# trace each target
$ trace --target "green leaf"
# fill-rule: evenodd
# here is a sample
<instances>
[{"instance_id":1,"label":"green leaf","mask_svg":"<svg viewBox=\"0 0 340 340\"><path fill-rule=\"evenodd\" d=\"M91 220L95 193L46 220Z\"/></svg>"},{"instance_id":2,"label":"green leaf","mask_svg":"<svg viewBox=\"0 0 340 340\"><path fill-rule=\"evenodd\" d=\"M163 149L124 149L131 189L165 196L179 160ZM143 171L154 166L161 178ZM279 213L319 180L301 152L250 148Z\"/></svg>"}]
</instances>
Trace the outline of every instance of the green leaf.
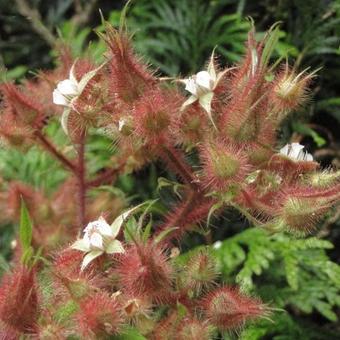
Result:
<instances>
[{"instance_id":1,"label":"green leaf","mask_svg":"<svg viewBox=\"0 0 340 340\"><path fill-rule=\"evenodd\" d=\"M19 238L24 252L28 249L30 248L32 239L32 223L27 209L25 203L23 199L21 199L21 210L20 217Z\"/></svg>"},{"instance_id":2,"label":"green leaf","mask_svg":"<svg viewBox=\"0 0 340 340\"><path fill-rule=\"evenodd\" d=\"M166 238L166 236L173 232L175 230L180 229L177 227L171 227L173 228L169 228L163 231L156 237L155 236L154 243L156 244L160 242Z\"/></svg>"},{"instance_id":3,"label":"green leaf","mask_svg":"<svg viewBox=\"0 0 340 340\"><path fill-rule=\"evenodd\" d=\"M284 257L285 270L286 274L286 278L288 283L293 290L298 290L298 263L297 258L291 255L288 255Z\"/></svg>"},{"instance_id":4,"label":"green leaf","mask_svg":"<svg viewBox=\"0 0 340 340\"><path fill-rule=\"evenodd\" d=\"M125 327L127 328L123 330L121 335L119 335L112 337L112 340L147 340L144 336L139 333L137 329L130 327Z\"/></svg>"}]
</instances>

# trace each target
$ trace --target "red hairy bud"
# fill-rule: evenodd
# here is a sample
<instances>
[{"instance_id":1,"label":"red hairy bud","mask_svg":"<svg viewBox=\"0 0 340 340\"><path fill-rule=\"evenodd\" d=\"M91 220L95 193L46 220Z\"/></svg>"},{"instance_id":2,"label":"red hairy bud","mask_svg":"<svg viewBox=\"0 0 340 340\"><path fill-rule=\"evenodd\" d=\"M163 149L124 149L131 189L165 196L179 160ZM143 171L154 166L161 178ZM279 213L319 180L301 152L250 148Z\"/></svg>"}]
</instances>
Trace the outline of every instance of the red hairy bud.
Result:
<instances>
[{"instance_id":1,"label":"red hairy bud","mask_svg":"<svg viewBox=\"0 0 340 340\"><path fill-rule=\"evenodd\" d=\"M156 81L151 72L149 72L146 66L135 56L130 44L130 40L126 33L117 31L113 27L107 26L107 31L105 36L103 36L109 48L112 59L110 61L109 65L111 73L110 82L111 92L120 100L130 104L141 96L147 88L154 85Z\"/></svg>"},{"instance_id":2,"label":"red hairy bud","mask_svg":"<svg viewBox=\"0 0 340 340\"><path fill-rule=\"evenodd\" d=\"M287 229L292 232L298 235L304 235L310 233L314 229L316 224L323 216L331 206L331 202L320 197L311 198L305 197L288 197L285 202L280 213L281 218L282 228Z\"/></svg>"},{"instance_id":3,"label":"red hairy bud","mask_svg":"<svg viewBox=\"0 0 340 340\"><path fill-rule=\"evenodd\" d=\"M205 340L210 340L211 338L212 331L212 327L208 325L209 324L205 321L201 321L196 319L190 318L185 318L179 322L179 325L176 331L176 339L181 340L192 340L196 339Z\"/></svg>"},{"instance_id":4,"label":"red hairy bud","mask_svg":"<svg viewBox=\"0 0 340 340\"><path fill-rule=\"evenodd\" d=\"M129 295L142 296L147 296L156 301L162 301L168 297L171 292L171 288L172 268L168 262L168 258L161 247L150 242L146 244L139 243L130 246L122 256L120 263L117 269L118 271L121 290Z\"/></svg>"},{"instance_id":5,"label":"red hairy bud","mask_svg":"<svg viewBox=\"0 0 340 340\"><path fill-rule=\"evenodd\" d=\"M215 260L209 252L208 250L202 250L196 254L192 255L188 261L182 274L181 279L183 276L183 283L182 281L183 288L190 289L196 294L200 294L204 290L210 287L214 284L217 277L218 273L216 265Z\"/></svg>"},{"instance_id":6,"label":"red hairy bud","mask_svg":"<svg viewBox=\"0 0 340 340\"><path fill-rule=\"evenodd\" d=\"M271 91L271 101L276 111L284 113L288 111L292 111L304 103L308 97L307 95L308 93L307 88L313 75L306 75L304 71L297 75L291 70L286 66L284 70L279 73L274 81Z\"/></svg>"},{"instance_id":7,"label":"red hairy bud","mask_svg":"<svg viewBox=\"0 0 340 340\"><path fill-rule=\"evenodd\" d=\"M201 155L203 163L203 171L206 183L206 185L216 190L220 190L224 191L232 185L237 184L242 182L249 171L249 166L247 163L247 158L242 149L231 144L219 141L218 142L209 144L201 148Z\"/></svg>"},{"instance_id":8,"label":"red hairy bud","mask_svg":"<svg viewBox=\"0 0 340 340\"><path fill-rule=\"evenodd\" d=\"M148 143L157 146L165 141L168 137L169 130L173 127L177 114L179 106L176 102L176 95L172 93L168 93L158 90L151 90L153 91L146 92L135 105L133 115L137 135L145 138Z\"/></svg>"},{"instance_id":9,"label":"red hairy bud","mask_svg":"<svg viewBox=\"0 0 340 340\"><path fill-rule=\"evenodd\" d=\"M40 129L43 125L44 115L42 105L32 99L22 92L13 84L8 83L2 85L1 90L3 92L5 99L5 104L16 119L22 123L24 123L29 128L36 129Z\"/></svg>"},{"instance_id":10,"label":"red hairy bud","mask_svg":"<svg viewBox=\"0 0 340 340\"><path fill-rule=\"evenodd\" d=\"M216 326L219 330L235 330L240 328L248 321L264 316L268 313L265 306L258 300L241 294L238 288L225 287L221 287L207 294L203 300L202 303L205 315L212 325Z\"/></svg>"},{"instance_id":11,"label":"red hairy bud","mask_svg":"<svg viewBox=\"0 0 340 340\"><path fill-rule=\"evenodd\" d=\"M35 278L35 273L33 269L29 269L24 267L21 267L16 269L13 273L6 274L3 278L0 289L0 319L7 325L20 332L33 333L35 332L38 313L38 299Z\"/></svg>"},{"instance_id":12,"label":"red hairy bud","mask_svg":"<svg viewBox=\"0 0 340 340\"><path fill-rule=\"evenodd\" d=\"M91 339L96 339L119 333L123 320L121 313L121 307L115 297L111 297L106 293L100 292L86 299L80 303L80 309L76 317L79 329L82 335Z\"/></svg>"}]
</instances>

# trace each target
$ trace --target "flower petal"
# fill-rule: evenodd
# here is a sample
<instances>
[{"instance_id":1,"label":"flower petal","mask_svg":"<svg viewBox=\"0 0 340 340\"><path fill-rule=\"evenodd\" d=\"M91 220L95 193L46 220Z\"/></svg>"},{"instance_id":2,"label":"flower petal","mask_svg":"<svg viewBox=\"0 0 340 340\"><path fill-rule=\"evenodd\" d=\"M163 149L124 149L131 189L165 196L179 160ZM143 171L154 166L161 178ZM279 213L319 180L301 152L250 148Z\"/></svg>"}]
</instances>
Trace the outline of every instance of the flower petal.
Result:
<instances>
[{"instance_id":1,"label":"flower petal","mask_svg":"<svg viewBox=\"0 0 340 340\"><path fill-rule=\"evenodd\" d=\"M199 99L196 96L192 95L182 104L181 109L182 110L186 109L185 108L193 103Z\"/></svg>"},{"instance_id":2,"label":"flower petal","mask_svg":"<svg viewBox=\"0 0 340 340\"><path fill-rule=\"evenodd\" d=\"M196 84L199 86L204 88L208 90L212 90L214 82L210 75L208 71L201 71L197 73L196 78Z\"/></svg>"},{"instance_id":3,"label":"flower petal","mask_svg":"<svg viewBox=\"0 0 340 340\"><path fill-rule=\"evenodd\" d=\"M71 246L72 249L80 250L81 251L86 252L90 251L90 245L88 241L89 240L83 239L79 239L75 241Z\"/></svg>"},{"instance_id":4,"label":"flower petal","mask_svg":"<svg viewBox=\"0 0 340 340\"><path fill-rule=\"evenodd\" d=\"M88 265L88 264L96 258L103 254L103 251L99 250L94 250L90 252L83 258L83 261L81 267L81 271L83 271Z\"/></svg>"},{"instance_id":5,"label":"flower petal","mask_svg":"<svg viewBox=\"0 0 340 340\"><path fill-rule=\"evenodd\" d=\"M79 91L78 90L78 84L73 81L69 79L67 79L58 83L57 88L62 95L69 96L74 96L78 95Z\"/></svg>"},{"instance_id":6,"label":"flower petal","mask_svg":"<svg viewBox=\"0 0 340 340\"><path fill-rule=\"evenodd\" d=\"M106 246L105 252L109 254L118 253L124 253L125 251L125 250L122 244L119 240L115 240L111 241L107 247Z\"/></svg>"},{"instance_id":7,"label":"flower petal","mask_svg":"<svg viewBox=\"0 0 340 340\"><path fill-rule=\"evenodd\" d=\"M112 231L111 227L101 215L97 221L97 230L101 235L108 236L112 236Z\"/></svg>"},{"instance_id":8,"label":"flower petal","mask_svg":"<svg viewBox=\"0 0 340 340\"><path fill-rule=\"evenodd\" d=\"M217 130L217 128L213 120L211 113L211 102L214 94L213 92L209 92L199 98L199 102L200 104L208 114L208 116L215 129Z\"/></svg>"},{"instance_id":9,"label":"flower petal","mask_svg":"<svg viewBox=\"0 0 340 340\"><path fill-rule=\"evenodd\" d=\"M118 235L123 223L125 220L130 214L138 209L146 203L142 203L142 204L136 206L127 211L120 215L115 219L111 225L112 235L114 238Z\"/></svg>"},{"instance_id":10,"label":"flower petal","mask_svg":"<svg viewBox=\"0 0 340 340\"><path fill-rule=\"evenodd\" d=\"M191 78L185 79L182 81L186 84L185 89L186 90L195 96L197 95L197 86L195 81L194 78L190 77Z\"/></svg>"},{"instance_id":11,"label":"flower petal","mask_svg":"<svg viewBox=\"0 0 340 340\"><path fill-rule=\"evenodd\" d=\"M97 232L93 232L89 237L90 239L90 243L91 247L94 247L99 249L103 249L103 238L101 234Z\"/></svg>"},{"instance_id":12,"label":"flower petal","mask_svg":"<svg viewBox=\"0 0 340 340\"><path fill-rule=\"evenodd\" d=\"M53 103L57 105L69 106L69 102L65 96L57 89L56 88L53 92Z\"/></svg>"},{"instance_id":13,"label":"flower petal","mask_svg":"<svg viewBox=\"0 0 340 340\"><path fill-rule=\"evenodd\" d=\"M97 68L85 74L80 81L78 87L79 94L81 94L84 89L88 83L96 74L106 63L107 62L105 62Z\"/></svg>"},{"instance_id":14,"label":"flower petal","mask_svg":"<svg viewBox=\"0 0 340 340\"><path fill-rule=\"evenodd\" d=\"M61 119L61 125L66 135L68 135L68 118L71 110L68 108L66 108L63 112Z\"/></svg>"}]
</instances>

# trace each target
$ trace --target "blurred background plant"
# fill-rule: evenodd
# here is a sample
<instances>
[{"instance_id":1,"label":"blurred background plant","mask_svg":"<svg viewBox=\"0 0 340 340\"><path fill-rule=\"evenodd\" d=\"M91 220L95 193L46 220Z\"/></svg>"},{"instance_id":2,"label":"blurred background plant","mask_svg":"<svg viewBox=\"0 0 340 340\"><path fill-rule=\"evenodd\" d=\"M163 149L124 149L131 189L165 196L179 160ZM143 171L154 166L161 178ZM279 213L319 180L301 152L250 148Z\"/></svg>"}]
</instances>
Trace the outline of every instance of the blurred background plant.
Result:
<instances>
[{"instance_id":1,"label":"blurred background plant","mask_svg":"<svg viewBox=\"0 0 340 340\"><path fill-rule=\"evenodd\" d=\"M239 0L139 0L131 3L128 13L128 27L133 34L136 49L165 76L187 75L200 70L215 47L220 63L231 64L240 58L244 50L244 42L250 26L249 16L255 21L259 36L275 22L281 21L279 40L275 53L279 57L286 58L301 70L309 66L312 70L322 67L312 87L312 99L305 109L301 109L286 121L281 131L282 141L302 141L324 167L332 166L338 168L340 164L340 40L340 0L285 0L279 1L263 0L255 1ZM256 293L267 301L272 300L275 307L284 308L286 312L278 312L273 315L273 323L265 321L248 328L239 335L244 339L334 339L340 337L340 327L337 323L336 312L340 305L340 270L338 264L340 253L334 246L340 239L340 208L330 212L318 236L323 239L293 240L286 235L269 235L257 229L245 229L246 223L242 219L230 226L228 220L237 218L233 212L225 212L222 218L211 221L216 227L211 240L225 240L215 244L214 251L219 261L225 280L243 285L244 289ZM124 1L94 0L59 0L52 2L37 0L16 0L14 4L8 1L0 1L0 56L1 78L18 82L25 76L34 76L29 71L52 67L60 39L70 44L74 56L83 55L85 50L99 62L103 59L104 45L96 35L104 30L100 16L117 26ZM65 174L58 164L39 150L32 148L23 154L10 148L0 147L0 166L1 184L13 180L21 180L49 193L64 179ZM166 200L175 199L169 188L177 189L168 176L154 166L120 178L116 190L132 200L132 193L137 193L143 199L155 197L158 190ZM97 135L90 144L91 164L94 168L105 166L112 145L103 135ZM14 229L4 223L0 237L0 272L6 270L10 252L10 245ZM52 126L48 133L59 146L63 146L63 138L58 126ZM192 249L201 243L201 237L197 236L185 241L184 249ZM167 176L167 181L158 179ZM234 335L225 335L226 340Z\"/></svg>"}]
</instances>

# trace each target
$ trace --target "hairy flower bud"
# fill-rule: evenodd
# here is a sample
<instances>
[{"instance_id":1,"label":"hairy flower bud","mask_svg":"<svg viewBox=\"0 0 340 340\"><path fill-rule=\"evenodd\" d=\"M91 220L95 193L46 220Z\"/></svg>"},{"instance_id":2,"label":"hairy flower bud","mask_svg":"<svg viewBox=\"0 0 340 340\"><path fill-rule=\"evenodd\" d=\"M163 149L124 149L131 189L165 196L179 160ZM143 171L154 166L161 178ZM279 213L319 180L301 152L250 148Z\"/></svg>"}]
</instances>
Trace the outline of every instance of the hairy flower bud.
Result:
<instances>
[{"instance_id":1,"label":"hairy flower bud","mask_svg":"<svg viewBox=\"0 0 340 340\"><path fill-rule=\"evenodd\" d=\"M183 279L182 285L185 286L182 288L190 289L196 294L200 294L204 290L212 286L214 283L218 275L218 273L215 261L211 254L206 249L192 255L188 261L183 272L181 276Z\"/></svg>"},{"instance_id":2,"label":"hairy flower bud","mask_svg":"<svg viewBox=\"0 0 340 340\"><path fill-rule=\"evenodd\" d=\"M0 289L0 319L7 325L21 332L34 333L38 316L38 302L37 289L35 279L35 270L21 267L16 269L13 273L7 274L3 277Z\"/></svg>"},{"instance_id":3,"label":"hairy flower bud","mask_svg":"<svg viewBox=\"0 0 340 340\"><path fill-rule=\"evenodd\" d=\"M266 307L258 300L241 294L237 288L225 287L221 287L207 294L202 301L202 305L206 316L212 325L216 326L219 330L233 330L238 329L243 326L246 322L266 315L267 313Z\"/></svg>"},{"instance_id":4,"label":"hairy flower bud","mask_svg":"<svg viewBox=\"0 0 340 340\"><path fill-rule=\"evenodd\" d=\"M249 166L247 163L247 157L245 156L243 151L232 144L228 144L224 142L219 141L215 143L210 143L202 147L201 152L203 163L203 170L206 184L216 190L226 190L231 185L241 183L248 172Z\"/></svg>"},{"instance_id":5,"label":"hairy flower bud","mask_svg":"<svg viewBox=\"0 0 340 340\"><path fill-rule=\"evenodd\" d=\"M281 214L282 222L282 227L289 230L289 231L298 235L304 235L310 233L314 229L316 224L322 217L331 206L328 202L320 197L311 198L307 197L289 197L285 202L282 208Z\"/></svg>"},{"instance_id":6,"label":"hairy flower bud","mask_svg":"<svg viewBox=\"0 0 340 340\"><path fill-rule=\"evenodd\" d=\"M158 245L149 242L146 244L138 243L129 247L123 255L117 268L121 290L129 295L144 295L151 298L156 301L162 300L166 299L171 292L171 287L172 269L165 254L163 249Z\"/></svg>"},{"instance_id":7,"label":"hairy flower bud","mask_svg":"<svg viewBox=\"0 0 340 340\"><path fill-rule=\"evenodd\" d=\"M121 307L115 297L110 297L109 294L103 292L99 292L94 295L85 299L85 300L80 303L80 308L76 318L78 324L79 330L84 337L96 339L105 337L110 335L114 335L119 332L123 322L123 319L121 313Z\"/></svg>"},{"instance_id":8,"label":"hairy flower bud","mask_svg":"<svg viewBox=\"0 0 340 340\"><path fill-rule=\"evenodd\" d=\"M307 88L313 75L314 74L306 75L304 70L297 75L287 67L279 73L274 81L271 95L271 99L274 107L276 111L283 112L292 111L304 103L308 97L307 95L308 93Z\"/></svg>"}]
</instances>

